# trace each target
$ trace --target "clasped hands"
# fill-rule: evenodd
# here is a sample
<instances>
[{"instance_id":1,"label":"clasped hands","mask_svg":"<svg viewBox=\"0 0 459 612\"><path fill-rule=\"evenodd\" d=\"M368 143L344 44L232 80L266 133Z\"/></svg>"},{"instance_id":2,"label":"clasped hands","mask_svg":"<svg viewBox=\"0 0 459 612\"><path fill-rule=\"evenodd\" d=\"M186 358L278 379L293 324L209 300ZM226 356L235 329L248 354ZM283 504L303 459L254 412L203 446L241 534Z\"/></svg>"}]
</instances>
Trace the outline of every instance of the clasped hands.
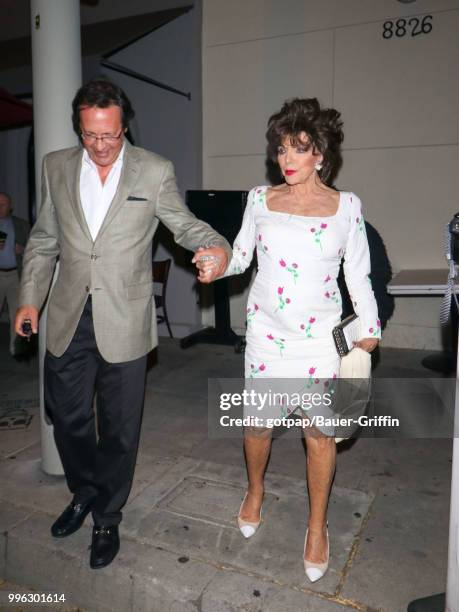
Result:
<instances>
[{"instance_id":1,"label":"clasped hands","mask_svg":"<svg viewBox=\"0 0 459 612\"><path fill-rule=\"evenodd\" d=\"M224 274L228 263L228 257L226 252L222 247L216 246L209 247L199 247L194 255L191 263L195 263L198 270L198 279L201 283L208 284L212 282Z\"/></svg>"}]
</instances>

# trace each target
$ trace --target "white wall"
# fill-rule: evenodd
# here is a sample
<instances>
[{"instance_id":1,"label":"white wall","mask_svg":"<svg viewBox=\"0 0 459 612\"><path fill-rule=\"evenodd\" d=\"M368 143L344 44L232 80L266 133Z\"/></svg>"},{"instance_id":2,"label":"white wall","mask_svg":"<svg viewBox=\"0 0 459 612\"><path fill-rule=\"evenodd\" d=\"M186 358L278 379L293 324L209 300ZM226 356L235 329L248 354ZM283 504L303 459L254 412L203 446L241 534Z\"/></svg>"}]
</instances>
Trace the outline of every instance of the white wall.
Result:
<instances>
[{"instance_id":1,"label":"white wall","mask_svg":"<svg viewBox=\"0 0 459 612\"><path fill-rule=\"evenodd\" d=\"M268 182L265 175L265 130L268 116L279 109L284 100L295 96L318 97L324 105L335 107L342 112L345 131L344 164L337 182L337 188L354 190L362 199L366 216L383 238L394 272L404 269L445 267L442 245L443 227L458 208L454 176L459 163L459 85L456 77L458 62L459 0L419 0L405 5L395 0L290 0L283 2L272 0L203 0L203 167L204 187L243 189ZM385 330L384 345L418 348L441 348L438 322L439 298L397 298L395 314ZM389 19L427 15L433 15L433 30L428 34L383 39L383 23ZM233 326L243 331L246 293L232 299Z\"/></svg>"}]
</instances>

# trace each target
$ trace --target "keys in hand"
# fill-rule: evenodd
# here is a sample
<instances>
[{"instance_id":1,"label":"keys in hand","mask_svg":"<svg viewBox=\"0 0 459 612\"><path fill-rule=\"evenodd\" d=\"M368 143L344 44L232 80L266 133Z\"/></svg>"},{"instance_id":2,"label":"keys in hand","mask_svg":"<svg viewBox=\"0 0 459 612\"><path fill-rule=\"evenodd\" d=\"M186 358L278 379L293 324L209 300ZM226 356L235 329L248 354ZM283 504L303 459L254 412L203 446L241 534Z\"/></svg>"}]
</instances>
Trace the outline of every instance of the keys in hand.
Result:
<instances>
[{"instance_id":1,"label":"keys in hand","mask_svg":"<svg viewBox=\"0 0 459 612\"><path fill-rule=\"evenodd\" d=\"M35 305L24 305L19 307L16 313L14 328L16 333L17 334L22 337L29 337L33 334L38 334L38 326L39 312Z\"/></svg>"},{"instance_id":2,"label":"keys in hand","mask_svg":"<svg viewBox=\"0 0 459 612\"><path fill-rule=\"evenodd\" d=\"M33 332L32 329L31 320L29 319L25 319L22 325L22 331L27 338L29 342Z\"/></svg>"}]
</instances>

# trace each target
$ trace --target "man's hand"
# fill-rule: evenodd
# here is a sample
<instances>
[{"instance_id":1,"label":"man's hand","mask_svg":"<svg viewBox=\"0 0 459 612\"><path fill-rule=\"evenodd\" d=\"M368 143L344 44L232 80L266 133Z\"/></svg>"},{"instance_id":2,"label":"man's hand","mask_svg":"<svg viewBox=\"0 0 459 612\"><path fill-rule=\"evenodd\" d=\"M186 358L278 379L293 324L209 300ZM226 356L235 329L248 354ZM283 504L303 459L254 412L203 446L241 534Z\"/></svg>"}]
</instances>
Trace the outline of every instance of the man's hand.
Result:
<instances>
[{"instance_id":1,"label":"man's hand","mask_svg":"<svg viewBox=\"0 0 459 612\"><path fill-rule=\"evenodd\" d=\"M24 253L25 249L23 246L17 243L15 245L15 251L16 255L21 255Z\"/></svg>"},{"instance_id":2,"label":"man's hand","mask_svg":"<svg viewBox=\"0 0 459 612\"><path fill-rule=\"evenodd\" d=\"M224 274L228 263L227 253L222 247L215 246L207 248L199 247L192 260L192 263L195 263L199 271L198 280L203 283L208 284L212 282Z\"/></svg>"},{"instance_id":3,"label":"man's hand","mask_svg":"<svg viewBox=\"0 0 459 612\"><path fill-rule=\"evenodd\" d=\"M364 338L360 340L353 343L355 347L358 347L368 352L372 352L375 349L379 342L379 339L373 338Z\"/></svg>"},{"instance_id":4,"label":"man's hand","mask_svg":"<svg viewBox=\"0 0 459 612\"><path fill-rule=\"evenodd\" d=\"M22 332L22 326L25 320L30 320L31 324L32 332L37 335L38 331L38 317L39 313L37 307L30 305L24 305L19 308L16 313L15 324L15 333L22 337L26 337L28 336Z\"/></svg>"}]
</instances>

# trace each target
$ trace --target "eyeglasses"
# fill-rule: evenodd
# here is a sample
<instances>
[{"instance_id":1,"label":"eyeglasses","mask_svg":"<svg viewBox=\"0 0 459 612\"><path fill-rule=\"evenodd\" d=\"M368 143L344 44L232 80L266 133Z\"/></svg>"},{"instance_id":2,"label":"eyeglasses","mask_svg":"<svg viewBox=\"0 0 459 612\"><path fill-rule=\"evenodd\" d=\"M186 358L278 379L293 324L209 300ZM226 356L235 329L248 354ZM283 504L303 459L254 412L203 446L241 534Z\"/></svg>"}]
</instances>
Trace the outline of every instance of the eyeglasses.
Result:
<instances>
[{"instance_id":1,"label":"eyeglasses","mask_svg":"<svg viewBox=\"0 0 459 612\"><path fill-rule=\"evenodd\" d=\"M105 143L114 145L121 137L123 133L122 129L118 135L106 134L101 136L97 136L91 133L82 132L80 133L81 137L85 142L89 144L93 144L100 140L103 144Z\"/></svg>"}]
</instances>

